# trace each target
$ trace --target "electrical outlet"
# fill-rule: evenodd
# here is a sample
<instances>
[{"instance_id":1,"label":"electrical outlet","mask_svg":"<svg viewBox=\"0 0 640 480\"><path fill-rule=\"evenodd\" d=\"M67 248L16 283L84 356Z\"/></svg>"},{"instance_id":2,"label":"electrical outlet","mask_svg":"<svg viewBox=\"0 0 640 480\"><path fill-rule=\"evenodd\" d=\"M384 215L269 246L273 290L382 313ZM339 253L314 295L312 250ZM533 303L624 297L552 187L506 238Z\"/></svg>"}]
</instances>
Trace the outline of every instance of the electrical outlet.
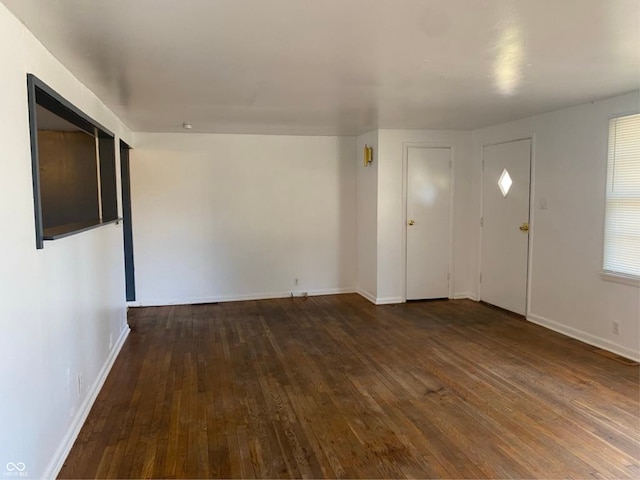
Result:
<instances>
[{"instance_id":1,"label":"electrical outlet","mask_svg":"<svg viewBox=\"0 0 640 480\"><path fill-rule=\"evenodd\" d=\"M78 374L77 380L78 392L78 396L81 396L83 391L84 385L84 377L82 372Z\"/></svg>"},{"instance_id":2,"label":"electrical outlet","mask_svg":"<svg viewBox=\"0 0 640 480\"><path fill-rule=\"evenodd\" d=\"M619 322L615 321L613 322L612 323L612 330L613 334L618 335L619 335Z\"/></svg>"}]
</instances>

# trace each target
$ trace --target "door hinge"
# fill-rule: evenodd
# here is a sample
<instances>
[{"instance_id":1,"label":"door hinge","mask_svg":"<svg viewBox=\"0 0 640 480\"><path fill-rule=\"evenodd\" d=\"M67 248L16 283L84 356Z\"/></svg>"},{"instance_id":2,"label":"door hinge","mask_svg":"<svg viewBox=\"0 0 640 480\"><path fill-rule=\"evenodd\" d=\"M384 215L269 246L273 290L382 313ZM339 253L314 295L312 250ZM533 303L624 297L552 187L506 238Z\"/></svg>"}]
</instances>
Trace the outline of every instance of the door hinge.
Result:
<instances>
[{"instance_id":1,"label":"door hinge","mask_svg":"<svg viewBox=\"0 0 640 480\"><path fill-rule=\"evenodd\" d=\"M480 273L479 278L479 282L482 283L482 273Z\"/></svg>"},{"instance_id":2,"label":"door hinge","mask_svg":"<svg viewBox=\"0 0 640 480\"><path fill-rule=\"evenodd\" d=\"M480 225L483 226L483 217L481 217L480 220Z\"/></svg>"}]
</instances>

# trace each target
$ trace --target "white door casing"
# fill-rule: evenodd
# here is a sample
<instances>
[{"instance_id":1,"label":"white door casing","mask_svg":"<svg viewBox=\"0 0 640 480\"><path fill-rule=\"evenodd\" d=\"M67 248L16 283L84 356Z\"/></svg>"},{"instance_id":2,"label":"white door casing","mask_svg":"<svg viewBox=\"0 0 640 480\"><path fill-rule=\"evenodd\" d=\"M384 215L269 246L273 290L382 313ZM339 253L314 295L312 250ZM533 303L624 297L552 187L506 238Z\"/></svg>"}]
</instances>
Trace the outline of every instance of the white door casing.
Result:
<instances>
[{"instance_id":1,"label":"white door casing","mask_svg":"<svg viewBox=\"0 0 640 480\"><path fill-rule=\"evenodd\" d=\"M529 237L530 183L531 167L531 139L525 139L494 145L485 146L483 153L481 282L481 300L494 305L526 316Z\"/></svg>"},{"instance_id":2,"label":"white door casing","mask_svg":"<svg viewBox=\"0 0 640 480\"><path fill-rule=\"evenodd\" d=\"M449 292L451 180L451 148L429 147L407 147L407 158L406 249L406 300L448 298Z\"/></svg>"}]
</instances>

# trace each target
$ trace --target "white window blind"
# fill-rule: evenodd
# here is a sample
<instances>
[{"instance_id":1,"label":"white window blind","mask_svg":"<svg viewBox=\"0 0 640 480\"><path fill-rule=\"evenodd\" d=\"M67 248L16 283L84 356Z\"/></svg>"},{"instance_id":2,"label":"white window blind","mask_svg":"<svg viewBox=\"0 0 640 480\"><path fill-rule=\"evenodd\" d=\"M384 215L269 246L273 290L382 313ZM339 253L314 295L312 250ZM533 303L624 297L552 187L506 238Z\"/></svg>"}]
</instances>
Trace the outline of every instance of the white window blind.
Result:
<instances>
[{"instance_id":1,"label":"white window blind","mask_svg":"<svg viewBox=\"0 0 640 480\"><path fill-rule=\"evenodd\" d=\"M604 253L604 272L640 278L640 114L611 119L609 127L609 141L606 198Z\"/></svg>"}]
</instances>

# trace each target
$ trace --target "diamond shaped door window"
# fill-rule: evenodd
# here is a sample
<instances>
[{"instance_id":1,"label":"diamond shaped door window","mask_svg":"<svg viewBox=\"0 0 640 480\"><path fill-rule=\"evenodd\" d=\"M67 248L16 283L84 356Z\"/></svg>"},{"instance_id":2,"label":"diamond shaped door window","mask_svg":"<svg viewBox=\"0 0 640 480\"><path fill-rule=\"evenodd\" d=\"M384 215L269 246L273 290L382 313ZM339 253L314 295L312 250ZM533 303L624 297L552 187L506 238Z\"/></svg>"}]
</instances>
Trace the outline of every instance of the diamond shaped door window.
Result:
<instances>
[{"instance_id":1,"label":"diamond shaped door window","mask_svg":"<svg viewBox=\"0 0 640 480\"><path fill-rule=\"evenodd\" d=\"M513 183L513 182L507 170L505 169L504 169L499 179L498 184L501 191L503 195L503 197L506 197Z\"/></svg>"}]
</instances>

